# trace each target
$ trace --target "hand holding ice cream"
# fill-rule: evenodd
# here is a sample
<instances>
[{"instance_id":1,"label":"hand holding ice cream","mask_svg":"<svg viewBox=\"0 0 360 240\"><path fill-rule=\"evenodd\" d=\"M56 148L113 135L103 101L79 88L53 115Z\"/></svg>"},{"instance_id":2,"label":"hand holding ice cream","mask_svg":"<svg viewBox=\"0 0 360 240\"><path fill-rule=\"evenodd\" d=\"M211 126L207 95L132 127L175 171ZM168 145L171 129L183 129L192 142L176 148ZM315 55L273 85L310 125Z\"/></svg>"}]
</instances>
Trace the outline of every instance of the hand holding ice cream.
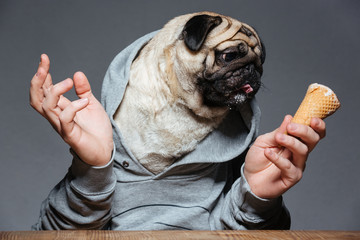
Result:
<instances>
[{"instance_id":1,"label":"hand holding ice cream","mask_svg":"<svg viewBox=\"0 0 360 240\"><path fill-rule=\"evenodd\" d=\"M278 197L295 185L302 177L309 154L317 144L325 135L325 123L322 119L332 114L339 108L340 104L337 98L331 89L319 84L311 84L305 97L294 117L286 116L280 127L272 132L259 136L250 149L246 157L244 171L244 175L251 188L252 192L259 197L264 198L274 198Z\"/></svg>"}]
</instances>

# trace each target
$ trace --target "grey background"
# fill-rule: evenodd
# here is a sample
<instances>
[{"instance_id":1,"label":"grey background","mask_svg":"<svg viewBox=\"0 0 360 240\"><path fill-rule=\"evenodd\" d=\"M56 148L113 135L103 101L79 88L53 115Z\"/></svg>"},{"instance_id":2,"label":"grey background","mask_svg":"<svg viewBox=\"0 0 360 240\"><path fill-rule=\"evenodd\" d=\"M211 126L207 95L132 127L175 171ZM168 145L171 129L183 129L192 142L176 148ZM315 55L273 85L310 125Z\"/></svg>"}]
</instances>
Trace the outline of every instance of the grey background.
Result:
<instances>
[{"instance_id":1,"label":"grey background","mask_svg":"<svg viewBox=\"0 0 360 240\"><path fill-rule=\"evenodd\" d=\"M360 209L359 176L360 161L359 128L360 46L360 2L355 0L329 1L291 1L285 0L279 1L196 1L149 1L145 0L117 1L92 1L0 0L0 147L0 230L28 230L38 217L40 204L54 185L64 176L71 162L67 146L44 119L28 105L28 88L31 79L36 70L41 53L47 53L52 61L51 70L55 83L71 76L78 70L84 71L90 80L94 94L99 97L103 77L109 64L116 54L133 41L146 33L160 28L170 19L181 14L205 10L213 11L234 17L255 27L264 41L268 52L263 79L265 86L257 95L262 109L261 133L271 131L280 124L285 114L294 114L310 82L316 82L328 85L336 92L342 103L342 108L333 116L327 119L327 135L310 156L303 180L283 196L292 216L292 229L360 230ZM75 99L73 92L67 96Z\"/></svg>"}]
</instances>

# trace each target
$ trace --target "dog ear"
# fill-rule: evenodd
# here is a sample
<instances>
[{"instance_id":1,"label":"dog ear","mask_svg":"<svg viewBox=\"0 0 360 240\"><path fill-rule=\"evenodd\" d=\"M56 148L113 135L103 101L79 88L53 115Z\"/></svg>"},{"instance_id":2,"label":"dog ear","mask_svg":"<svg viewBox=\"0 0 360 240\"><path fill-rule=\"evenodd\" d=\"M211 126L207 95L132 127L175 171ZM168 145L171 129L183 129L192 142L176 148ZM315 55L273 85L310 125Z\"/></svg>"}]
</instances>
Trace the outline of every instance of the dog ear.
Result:
<instances>
[{"instance_id":1,"label":"dog ear","mask_svg":"<svg viewBox=\"0 0 360 240\"><path fill-rule=\"evenodd\" d=\"M205 15L198 15L191 18L185 25L182 32L182 38L189 49L193 51L198 51L201 47L210 31L215 27L219 25L222 21L222 18L218 16L213 16L207 15L203 14Z\"/></svg>"}]
</instances>

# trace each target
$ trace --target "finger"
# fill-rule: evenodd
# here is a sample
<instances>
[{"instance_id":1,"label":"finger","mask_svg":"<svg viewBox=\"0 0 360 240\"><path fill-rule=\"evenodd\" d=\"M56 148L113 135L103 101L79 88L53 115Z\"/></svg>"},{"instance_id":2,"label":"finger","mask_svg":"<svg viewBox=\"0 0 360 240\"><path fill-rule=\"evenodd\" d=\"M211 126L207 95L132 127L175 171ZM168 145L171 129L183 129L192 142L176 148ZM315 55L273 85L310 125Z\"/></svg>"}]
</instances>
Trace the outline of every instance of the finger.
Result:
<instances>
[{"instance_id":1,"label":"finger","mask_svg":"<svg viewBox=\"0 0 360 240\"><path fill-rule=\"evenodd\" d=\"M71 144L72 140L71 141L71 136L73 136L73 132L75 124L74 119L76 115L76 113L83 109L88 105L89 101L87 98L83 98L72 102L63 110L59 116L61 128L61 134L66 142L70 144Z\"/></svg>"},{"instance_id":2,"label":"finger","mask_svg":"<svg viewBox=\"0 0 360 240\"><path fill-rule=\"evenodd\" d=\"M52 80L51 76L49 72L50 66L50 61L49 57L45 54L42 54L41 56L39 65L38 70L36 74L42 77L45 77L45 81L43 83L43 87L49 88L52 84Z\"/></svg>"},{"instance_id":3,"label":"finger","mask_svg":"<svg viewBox=\"0 0 360 240\"><path fill-rule=\"evenodd\" d=\"M318 133L312 128L308 126L300 124L292 123L290 123L287 128L289 134L298 138L302 140L308 147L311 152L313 149L317 144L321 138L319 133Z\"/></svg>"},{"instance_id":4,"label":"finger","mask_svg":"<svg viewBox=\"0 0 360 240\"><path fill-rule=\"evenodd\" d=\"M278 144L284 147L292 153L292 161L294 165L301 169L303 169L309 152L308 146L295 137L285 134L277 133L279 134L276 134L275 138ZM289 154L287 157L290 158Z\"/></svg>"},{"instance_id":5,"label":"finger","mask_svg":"<svg viewBox=\"0 0 360 240\"><path fill-rule=\"evenodd\" d=\"M71 101L62 95L61 95L59 100L58 103L58 107L62 110L64 110L70 103L71 105Z\"/></svg>"},{"instance_id":6,"label":"finger","mask_svg":"<svg viewBox=\"0 0 360 240\"><path fill-rule=\"evenodd\" d=\"M44 83L42 87L44 89L48 89L53 86L51 74L49 73L47 73Z\"/></svg>"},{"instance_id":7,"label":"finger","mask_svg":"<svg viewBox=\"0 0 360 240\"><path fill-rule=\"evenodd\" d=\"M92 96L91 88L88 80L84 73L80 72L76 72L73 77L75 88L76 94L81 98L88 98Z\"/></svg>"},{"instance_id":8,"label":"finger","mask_svg":"<svg viewBox=\"0 0 360 240\"><path fill-rule=\"evenodd\" d=\"M46 96L43 102L42 107L46 116L47 116L49 120L56 120L60 112L60 108L58 108L58 103L61 95L62 95L71 89L73 85L73 83L71 79L67 79L63 81L58 83L49 89L45 90L45 96Z\"/></svg>"},{"instance_id":9,"label":"finger","mask_svg":"<svg viewBox=\"0 0 360 240\"><path fill-rule=\"evenodd\" d=\"M298 169L292 162L271 150L271 149L267 148L264 153L268 160L272 162L275 166L281 170L283 182L285 186L287 188L292 186L298 182L302 177L302 170Z\"/></svg>"},{"instance_id":10,"label":"finger","mask_svg":"<svg viewBox=\"0 0 360 240\"><path fill-rule=\"evenodd\" d=\"M51 82L51 77L48 72L49 70L50 65L50 61L46 54L42 54L40 60L39 66L37 70L37 72L34 76L31 81L30 88L30 105L36 110L40 113L42 114L42 109L41 105L44 98L43 88L42 88L45 82L45 81L50 82Z\"/></svg>"},{"instance_id":11,"label":"finger","mask_svg":"<svg viewBox=\"0 0 360 240\"><path fill-rule=\"evenodd\" d=\"M46 74L49 72L50 66L50 61L49 57L45 54L41 54L40 59L39 67L38 68L38 72L39 70Z\"/></svg>"},{"instance_id":12,"label":"finger","mask_svg":"<svg viewBox=\"0 0 360 240\"><path fill-rule=\"evenodd\" d=\"M315 131L319 134L321 140L322 139L326 136L326 124L322 119L318 118L312 118L310 124L310 125L314 130Z\"/></svg>"},{"instance_id":13,"label":"finger","mask_svg":"<svg viewBox=\"0 0 360 240\"><path fill-rule=\"evenodd\" d=\"M45 77L43 78L38 77L40 76L34 75L33 79L31 81L29 94L30 100L30 105L37 111L41 114L43 114L42 105L43 100L44 98L44 94L42 88L43 82L45 81Z\"/></svg>"},{"instance_id":14,"label":"finger","mask_svg":"<svg viewBox=\"0 0 360 240\"><path fill-rule=\"evenodd\" d=\"M288 115L286 115L283 120L283 121L280 126L276 131L278 133L286 133L287 130L286 129L288 124L291 122L292 116Z\"/></svg>"}]
</instances>

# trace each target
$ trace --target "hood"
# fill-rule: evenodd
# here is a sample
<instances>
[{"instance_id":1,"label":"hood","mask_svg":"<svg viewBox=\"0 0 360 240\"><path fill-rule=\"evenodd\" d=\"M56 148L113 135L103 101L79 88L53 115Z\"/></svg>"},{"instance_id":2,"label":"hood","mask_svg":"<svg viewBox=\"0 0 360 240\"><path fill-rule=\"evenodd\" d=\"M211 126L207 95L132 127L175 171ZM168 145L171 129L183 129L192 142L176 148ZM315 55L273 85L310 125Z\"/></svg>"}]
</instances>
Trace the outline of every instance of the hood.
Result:
<instances>
[{"instance_id":1,"label":"hood","mask_svg":"<svg viewBox=\"0 0 360 240\"><path fill-rule=\"evenodd\" d=\"M177 166L177 165L195 163L218 163L228 161L238 156L245 151L257 136L260 118L260 110L257 104L256 99L252 99L249 103L245 104L236 111L231 111L218 128L213 131L204 139L200 142L195 150L189 153L172 165ZM127 149L122 142L120 132L113 119L115 113L123 98L126 87L129 79L130 71L130 67L139 50L157 33L157 31L148 34L138 39L118 54L111 63L106 73L103 84L101 96L101 101L112 122L114 133L114 140L118 151L125 151L135 161L136 161L132 155Z\"/></svg>"}]
</instances>

